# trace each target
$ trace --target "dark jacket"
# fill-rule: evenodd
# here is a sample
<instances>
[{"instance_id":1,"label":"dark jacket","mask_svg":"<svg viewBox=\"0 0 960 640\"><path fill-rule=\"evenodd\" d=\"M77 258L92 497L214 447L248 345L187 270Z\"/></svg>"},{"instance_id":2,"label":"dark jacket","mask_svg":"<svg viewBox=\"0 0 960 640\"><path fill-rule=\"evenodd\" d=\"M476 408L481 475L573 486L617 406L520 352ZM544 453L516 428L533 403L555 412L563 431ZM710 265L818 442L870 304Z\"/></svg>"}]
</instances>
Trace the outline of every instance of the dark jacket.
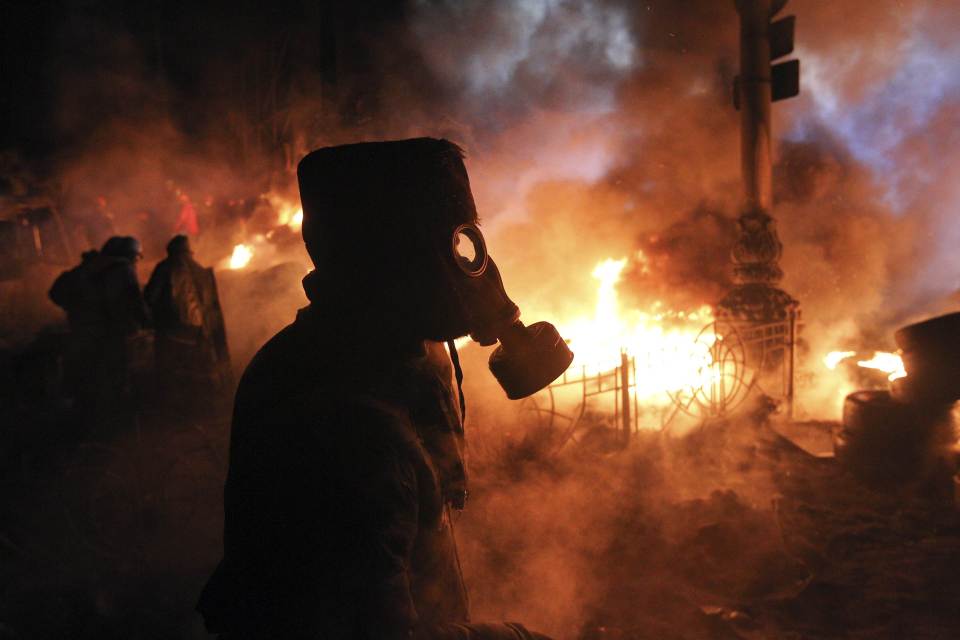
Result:
<instances>
[{"instance_id":1,"label":"dark jacket","mask_svg":"<svg viewBox=\"0 0 960 640\"><path fill-rule=\"evenodd\" d=\"M210 630L252 637L371 638L407 638L410 631L467 620L467 606L444 496L464 489L459 409L453 393L451 363L441 343L392 344L346 323L324 317L309 308L261 349L242 376L236 396L225 502L224 558L205 590L198 605Z\"/></svg>"},{"instance_id":2,"label":"dark jacket","mask_svg":"<svg viewBox=\"0 0 960 640\"><path fill-rule=\"evenodd\" d=\"M61 274L54 283L49 293L51 300L66 311L71 328L74 332L109 338L120 338L132 335L147 325L148 315L133 263L128 259L89 252L80 265Z\"/></svg>"},{"instance_id":3,"label":"dark jacket","mask_svg":"<svg viewBox=\"0 0 960 640\"><path fill-rule=\"evenodd\" d=\"M149 314L142 295L135 267L132 261L127 259L101 256L105 262L97 267L92 277L100 293L105 315L106 335L113 337L129 337L149 325Z\"/></svg>"},{"instance_id":4,"label":"dark jacket","mask_svg":"<svg viewBox=\"0 0 960 640\"><path fill-rule=\"evenodd\" d=\"M202 266L188 254L179 254L168 257L157 264L144 290L144 296L150 309L158 338L180 337L186 340L199 340L208 344L214 350L216 361L228 361L225 327L213 270Z\"/></svg>"}]
</instances>

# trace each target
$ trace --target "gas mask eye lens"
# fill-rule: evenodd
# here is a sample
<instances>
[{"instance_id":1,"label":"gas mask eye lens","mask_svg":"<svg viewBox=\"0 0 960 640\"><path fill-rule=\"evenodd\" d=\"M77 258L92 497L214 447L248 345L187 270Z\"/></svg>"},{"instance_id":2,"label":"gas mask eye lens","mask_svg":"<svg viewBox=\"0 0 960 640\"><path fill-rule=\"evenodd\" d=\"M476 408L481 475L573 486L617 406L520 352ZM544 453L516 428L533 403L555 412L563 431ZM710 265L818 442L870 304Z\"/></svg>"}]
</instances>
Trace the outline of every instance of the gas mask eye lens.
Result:
<instances>
[{"instance_id":1,"label":"gas mask eye lens","mask_svg":"<svg viewBox=\"0 0 960 640\"><path fill-rule=\"evenodd\" d=\"M488 257L483 236L475 225L466 224L460 226L454 231L452 241L453 254L458 265L466 274L474 277L482 275L487 266Z\"/></svg>"}]
</instances>

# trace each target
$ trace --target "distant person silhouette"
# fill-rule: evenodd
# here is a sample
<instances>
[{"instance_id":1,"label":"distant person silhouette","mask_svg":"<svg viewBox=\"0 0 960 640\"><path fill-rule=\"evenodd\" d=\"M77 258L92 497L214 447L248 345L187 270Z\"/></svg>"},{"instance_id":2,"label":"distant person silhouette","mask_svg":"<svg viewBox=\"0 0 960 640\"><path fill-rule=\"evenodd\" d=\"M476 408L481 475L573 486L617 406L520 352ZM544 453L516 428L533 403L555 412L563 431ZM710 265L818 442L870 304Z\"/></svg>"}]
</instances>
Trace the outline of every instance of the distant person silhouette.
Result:
<instances>
[{"instance_id":1,"label":"distant person silhouette","mask_svg":"<svg viewBox=\"0 0 960 640\"><path fill-rule=\"evenodd\" d=\"M179 406L193 399L210 397L197 389L224 391L230 386L230 362L226 339L226 331L213 269L202 266L194 259L189 240L185 235L177 235L167 245L167 257L157 264L144 290L144 296L151 311L156 337L155 347L157 372L165 397Z\"/></svg>"},{"instance_id":2,"label":"distant person silhouette","mask_svg":"<svg viewBox=\"0 0 960 640\"><path fill-rule=\"evenodd\" d=\"M66 311L71 331L71 338L67 356L68 379L72 382L79 414L88 432L93 435L107 436L132 425L137 410L133 396L131 372L131 341L149 324L149 315L141 293L136 270L136 263L142 255L139 241L129 236L115 236L108 239L101 249L84 253L80 265L60 275L55 281L49 293L50 299Z\"/></svg>"}]
</instances>

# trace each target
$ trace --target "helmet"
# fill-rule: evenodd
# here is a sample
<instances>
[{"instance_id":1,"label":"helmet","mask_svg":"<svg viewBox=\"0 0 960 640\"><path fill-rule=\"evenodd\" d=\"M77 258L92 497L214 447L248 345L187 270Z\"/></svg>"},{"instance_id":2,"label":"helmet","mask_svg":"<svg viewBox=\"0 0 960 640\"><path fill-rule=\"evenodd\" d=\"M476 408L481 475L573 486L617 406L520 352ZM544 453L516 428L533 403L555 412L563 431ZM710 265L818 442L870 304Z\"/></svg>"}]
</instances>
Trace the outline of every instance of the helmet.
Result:
<instances>
[{"instance_id":1,"label":"helmet","mask_svg":"<svg viewBox=\"0 0 960 640\"><path fill-rule=\"evenodd\" d=\"M135 238L131 236L113 236L107 240L101 249L100 253L105 256L123 258L128 259L132 261L142 257L142 248L140 242Z\"/></svg>"}]
</instances>

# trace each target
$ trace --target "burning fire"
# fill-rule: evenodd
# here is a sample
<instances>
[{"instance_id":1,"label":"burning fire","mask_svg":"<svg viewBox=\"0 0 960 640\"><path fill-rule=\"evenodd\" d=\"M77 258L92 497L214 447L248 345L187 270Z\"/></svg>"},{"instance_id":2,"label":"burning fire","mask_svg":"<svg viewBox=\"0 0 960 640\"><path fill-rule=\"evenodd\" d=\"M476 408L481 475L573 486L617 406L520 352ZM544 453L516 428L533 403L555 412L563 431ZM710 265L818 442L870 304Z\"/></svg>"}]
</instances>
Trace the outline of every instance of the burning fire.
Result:
<instances>
[{"instance_id":1,"label":"burning fire","mask_svg":"<svg viewBox=\"0 0 960 640\"><path fill-rule=\"evenodd\" d=\"M826 367L831 370L835 370L839 364L841 362L856 355L856 351L833 351L824 357L823 361Z\"/></svg>"},{"instance_id":2,"label":"burning fire","mask_svg":"<svg viewBox=\"0 0 960 640\"><path fill-rule=\"evenodd\" d=\"M646 310L621 308L616 286L628 261L624 259L607 259L596 265L591 275L598 281L596 303L592 317L579 318L569 322L560 322L561 334L569 338L571 348L575 354L575 360L571 367L572 373L583 372L590 375L611 370L620 365L623 352L634 359L636 366L636 389L641 400L652 403L669 402L666 393L690 387L699 387L716 375L711 366L710 345L698 339L703 326L712 321L712 310L708 305L691 312L669 310L658 300Z\"/></svg>"},{"instance_id":3,"label":"burning fire","mask_svg":"<svg viewBox=\"0 0 960 640\"><path fill-rule=\"evenodd\" d=\"M243 242L234 246L231 256L223 260L222 266L234 270L240 270L246 268L256 254L259 263L269 263L273 260L281 259L278 253L277 239L288 237L284 234L278 236L277 231L286 231L299 232L303 223L303 210L299 205L270 191L260 197L269 204L275 217L276 223L270 225L270 229L264 229L262 223L257 233L247 234Z\"/></svg>"},{"instance_id":4,"label":"burning fire","mask_svg":"<svg viewBox=\"0 0 960 640\"><path fill-rule=\"evenodd\" d=\"M275 210L277 214L277 225L286 227L295 232L299 232L302 226L303 218L303 212L302 208L298 203L288 200L283 196L275 192L269 192L263 196Z\"/></svg>"},{"instance_id":5,"label":"burning fire","mask_svg":"<svg viewBox=\"0 0 960 640\"><path fill-rule=\"evenodd\" d=\"M253 250L249 245L241 243L235 246L229 261L229 268L235 270L242 269L249 264L253 256Z\"/></svg>"},{"instance_id":6,"label":"burning fire","mask_svg":"<svg viewBox=\"0 0 960 640\"><path fill-rule=\"evenodd\" d=\"M888 374L888 380L892 381L907 376L901 356L896 353L876 351L870 359L856 361L859 367L878 370ZM826 355L823 360L828 369L834 370L842 362L857 355L856 351L833 351Z\"/></svg>"},{"instance_id":7,"label":"burning fire","mask_svg":"<svg viewBox=\"0 0 960 640\"><path fill-rule=\"evenodd\" d=\"M278 224L287 227L293 231L298 231L301 229L303 220L303 211L301 207L295 207L292 205L284 205L279 208L278 219Z\"/></svg>"}]
</instances>

